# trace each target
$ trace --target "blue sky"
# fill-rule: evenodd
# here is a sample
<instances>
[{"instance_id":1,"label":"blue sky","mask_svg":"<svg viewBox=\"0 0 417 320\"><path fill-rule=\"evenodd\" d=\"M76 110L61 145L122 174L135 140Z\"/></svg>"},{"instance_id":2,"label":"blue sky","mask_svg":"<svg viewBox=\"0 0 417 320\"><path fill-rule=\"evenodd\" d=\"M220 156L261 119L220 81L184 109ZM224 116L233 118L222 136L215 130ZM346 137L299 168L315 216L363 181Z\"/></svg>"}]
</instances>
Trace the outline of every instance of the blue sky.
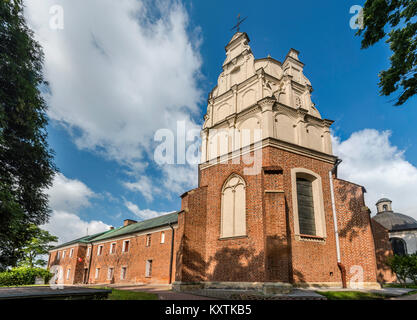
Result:
<instances>
[{"instance_id":1,"label":"blue sky","mask_svg":"<svg viewBox=\"0 0 417 320\"><path fill-rule=\"evenodd\" d=\"M368 189L367 204L373 211L375 199L384 196L392 198L394 208L417 217L417 202L412 195L413 187L417 187L417 147L415 141L417 130L413 120L417 115L416 98L412 98L403 107L393 107L392 97L383 97L378 94L378 73L387 68L390 51L384 42L365 50L360 50L360 39L349 26L352 15L349 10L352 5L361 5L365 1L264 1L255 3L251 1L187 1L183 2L161 1L158 8L152 2L131 0L115 1L55 1L27 1L27 18L38 39L44 47L46 75L51 84L51 96L46 97L50 106L49 143L56 153L55 161L62 175L52 191L54 213L47 229L59 234L63 240L84 233L75 229L89 228L95 231L110 225L119 226L125 218L140 219L180 209L180 193L197 185L195 168L188 166L159 167L153 160L154 144L152 138L155 131L169 123L169 119L186 120L187 127L199 128L206 110L206 97L215 85L225 57L224 47L233 35L231 28L236 22L237 13L248 17L241 28L251 39L250 45L256 59L270 55L281 62L291 47L300 51L299 59L305 64L304 73L313 85L313 100L323 117L333 120L334 152L344 160L340 172L342 177L364 185ZM65 22L64 30L50 30L47 25L51 15L49 10L54 3L62 6ZM74 223L67 233L62 230Z\"/></svg>"}]
</instances>

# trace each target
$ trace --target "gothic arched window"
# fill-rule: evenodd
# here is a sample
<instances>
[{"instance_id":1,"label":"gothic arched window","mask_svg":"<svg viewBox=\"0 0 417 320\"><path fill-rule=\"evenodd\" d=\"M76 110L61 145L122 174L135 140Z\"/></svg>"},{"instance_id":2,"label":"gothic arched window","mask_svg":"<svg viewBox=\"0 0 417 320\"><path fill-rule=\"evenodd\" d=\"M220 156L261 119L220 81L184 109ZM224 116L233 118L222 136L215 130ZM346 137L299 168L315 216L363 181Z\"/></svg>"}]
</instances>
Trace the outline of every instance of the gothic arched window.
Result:
<instances>
[{"instance_id":1,"label":"gothic arched window","mask_svg":"<svg viewBox=\"0 0 417 320\"><path fill-rule=\"evenodd\" d=\"M391 245L392 245L393 253L397 255L403 255L407 254L407 249L405 241L403 239L394 237L390 239Z\"/></svg>"},{"instance_id":2,"label":"gothic arched window","mask_svg":"<svg viewBox=\"0 0 417 320\"><path fill-rule=\"evenodd\" d=\"M222 189L221 204L221 237L229 237L242 236L246 235L246 184L242 177L236 174L232 174L225 182Z\"/></svg>"}]
</instances>

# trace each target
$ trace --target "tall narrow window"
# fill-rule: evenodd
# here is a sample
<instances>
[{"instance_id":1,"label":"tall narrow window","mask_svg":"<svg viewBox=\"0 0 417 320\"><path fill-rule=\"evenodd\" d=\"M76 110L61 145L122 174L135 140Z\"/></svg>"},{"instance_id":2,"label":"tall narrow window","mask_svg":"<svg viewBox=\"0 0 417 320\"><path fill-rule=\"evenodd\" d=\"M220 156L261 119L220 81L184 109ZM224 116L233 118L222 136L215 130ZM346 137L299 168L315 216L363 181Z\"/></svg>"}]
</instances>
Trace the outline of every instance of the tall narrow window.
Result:
<instances>
[{"instance_id":1,"label":"tall narrow window","mask_svg":"<svg viewBox=\"0 0 417 320\"><path fill-rule=\"evenodd\" d=\"M151 234L147 234L146 237L146 247L149 247L151 244Z\"/></svg>"},{"instance_id":2,"label":"tall narrow window","mask_svg":"<svg viewBox=\"0 0 417 320\"><path fill-rule=\"evenodd\" d=\"M66 250L64 250L62 254L62 258L64 259L66 254Z\"/></svg>"},{"instance_id":3,"label":"tall narrow window","mask_svg":"<svg viewBox=\"0 0 417 320\"><path fill-rule=\"evenodd\" d=\"M326 221L324 209L322 178L320 175L306 168L293 168L291 171L291 178L292 208L294 219L294 231L296 240L317 241L325 241L327 237L326 234Z\"/></svg>"},{"instance_id":4,"label":"tall narrow window","mask_svg":"<svg viewBox=\"0 0 417 320\"><path fill-rule=\"evenodd\" d=\"M60 260L60 253L58 250L56 258L58 260Z\"/></svg>"},{"instance_id":5,"label":"tall narrow window","mask_svg":"<svg viewBox=\"0 0 417 320\"><path fill-rule=\"evenodd\" d=\"M129 250L130 241L128 240L127 240L123 242L123 252L128 252Z\"/></svg>"},{"instance_id":6,"label":"tall narrow window","mask_svg":"<svg viewBox=\"0 0 417 320\"><path fill-rule=\"evenodd\" d=\"M66 279L69 280L71 271L70 267L68 270L67 268L67 274Z\"/></svg>"},{"instance_id":7,"label":"tall narrow window","mask_svg":"<svg viewBox=\"0 0 417 320\"><path fill-rule=\"evenodd\" d=\"M97 254L98 256L102 255L103 247L103 245L101 245L98 247Z\"/></svg>"},{"instance_id":8,"label":"tall narrow window","mask_svg":"<svg viewBox=\"0 0 417 320\"><path fill-rule=\"evenodd\" d=\"M70 250L69 257L71 257L72 259L74 250L73 248L71 249Z\"/></svg>"},{"instance_id":9,"label":"tall narrow window","mask_svg":"<svg viewBox=\"0 0 417 320\"><path fill-rule=\"evenodd\" d=\"M316 233L314 207L313 193L312 182L306 179L302 178L297 178L297 189L298 211L298 216L299 222L300 234L311 235L316 235Z\"/></svg>"},{"instance_id":10,"label":"tall narrow window","mask_svg":"<svg viewBox=\"0 0 417 320\"><path fill-rule=\"evenodd\" d=\"M222 189L221 218L221 237L230 237L246 235L246 197L245 193L246 186L243 178L233 173L226 181Z\"/></svg>"},{"instance_id":11,"label":"tall narrow window","mask_svg":"<svg viewBox=\"0 0 417 320\"><path fill-rule=\"evenodd\" d=\"M107 279L110 280L113 278L114 270L114 268L113 267L109 267L108 270Z\"/></svg>"},{"instance_id":12,"label":"tall narrow window","mask_svg":"<svg viewBox=\"0 0 417 320\"><path fill-rule=\"evenodd\" d=\"M110 254L114 254L116 250L115 251L116 247L116 243L111 243L110 248Z\"/></svg>"},{"instance_id":13,"label":"tall narrow window","mask_svg":"<svg viewBox=\"0 0 417 320\"><path fill-rule=\"evenodd\" d=\"M89 257L90 256L91 248L92 247L88 247L87 250L87 257Z\"/></svg>"},{"instance_id":14,"label":"tall narrow window","mask_svg":"<svg viewBox=\"0 0 417 320\"><path fill-rule=\"evenodd\" d=\"M95 279L98 279L99 278L100 268L96 268L95 275Z\"/></svg>"},{"instance_id":15,"label":"tall narrow window","mask_svg":"<svg viewBox=\"0 0 417 320\"><path fill-rule=\"evenodd\" d=\"M147 260L146 262L146 266L145 277L151 277L152 275L152 260Z\"/></svg>"},{"instance_id":16,"label":"tall narrow window","mask_svg":"<svg viewBox=\"0 0 417 320\"><path fill-rule=\"evenodd\" d=\"M165 232L161 232L161 242L159 243L164 243L165 241Z\"/></svg>"},{"instance_id":17,"label":"tall narrow window","mask_svg":"<svg viewBox=\"0 0 417 320\"><path fill-rule=\"evenodd\" d=\"M126 267L122 267L121 270L121 277L120 275L121 280L125 280L126 278L126 273L127 269Z\"/></svg>"}]
</instances>

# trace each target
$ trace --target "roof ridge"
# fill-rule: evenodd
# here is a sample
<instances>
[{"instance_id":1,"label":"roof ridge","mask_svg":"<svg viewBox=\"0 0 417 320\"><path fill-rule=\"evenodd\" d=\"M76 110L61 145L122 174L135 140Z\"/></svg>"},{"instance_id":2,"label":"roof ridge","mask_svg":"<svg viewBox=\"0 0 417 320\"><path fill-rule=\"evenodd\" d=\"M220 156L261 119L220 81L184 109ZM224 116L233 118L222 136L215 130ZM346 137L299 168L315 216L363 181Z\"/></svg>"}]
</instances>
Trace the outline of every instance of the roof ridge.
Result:
<instances>
[{"instance_id":1,"label":"roof ridge","mask_svg":"<svg viewBox=\"0 0 417 320\"><path fill-rule=\"evenodd\" d=\"M130 225L138 224L136 223L141 223L154 220L157 219L178 213L180 211L174 211L166 214L151 218L144 220L138 221L135 223ZM124 227L126 226L122 226L122 228Z\"/></svg>"},{"instance_id":2,"label":"roof ridge","mask_svg":"<svg viewBox=\"0 0 417 320\"><path fill-rule=\"evenodd\" d=\"M156 217L145 220L140 221L126 226L121 226L117 228L105 231L88 236L81 237L54 247L50 250L53 250L70 245L82 242L86 243L90 243L123 235L151 229L162 226L167 225L174 222L170 218L177 215L179 211L174 211L169 213ZM153 221L157 221L156 223Z\"/></svg>"}]
</instances>

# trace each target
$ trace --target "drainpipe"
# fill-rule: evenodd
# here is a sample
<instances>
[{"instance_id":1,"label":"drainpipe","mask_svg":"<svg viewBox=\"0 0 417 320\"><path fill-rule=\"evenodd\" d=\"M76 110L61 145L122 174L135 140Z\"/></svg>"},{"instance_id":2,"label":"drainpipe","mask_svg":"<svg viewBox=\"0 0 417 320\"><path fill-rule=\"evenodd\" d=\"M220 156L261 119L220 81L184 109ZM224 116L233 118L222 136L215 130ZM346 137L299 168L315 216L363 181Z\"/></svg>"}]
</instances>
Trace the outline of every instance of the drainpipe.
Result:
<instances>
[{"instance_id":1,"label":"drainpipe","mask_svg":"<svg viewBox=\"0 0 417 320\"><path fill-rule=\"evenodd\" d=\"M174 242L174 229L170 222L169 224L169 226L172 230L171 243L170 263L169 270L169 284L173 283L172 282L172 276L173 260Z\"/></svg>"},{"instance_id":2,"label":"drainpipe","mask_svg":"<svg viewBox=\"0 0 417 320\"><path fill-rule=\"evenodd\" d=\"M331 195L332 209L334 224L335 239L336 243L337 259L337 264L341 272L342 278L342 282L343 288L347 288L346 277L346 271L345 267L341 262L340 245L338 229L338 225L336 211L334 192L333 179L333 174L337 168L337 167L342 161L341 159L337 159L334 166L329 172L330 189Z\"/></svg>"}]
</instances>

